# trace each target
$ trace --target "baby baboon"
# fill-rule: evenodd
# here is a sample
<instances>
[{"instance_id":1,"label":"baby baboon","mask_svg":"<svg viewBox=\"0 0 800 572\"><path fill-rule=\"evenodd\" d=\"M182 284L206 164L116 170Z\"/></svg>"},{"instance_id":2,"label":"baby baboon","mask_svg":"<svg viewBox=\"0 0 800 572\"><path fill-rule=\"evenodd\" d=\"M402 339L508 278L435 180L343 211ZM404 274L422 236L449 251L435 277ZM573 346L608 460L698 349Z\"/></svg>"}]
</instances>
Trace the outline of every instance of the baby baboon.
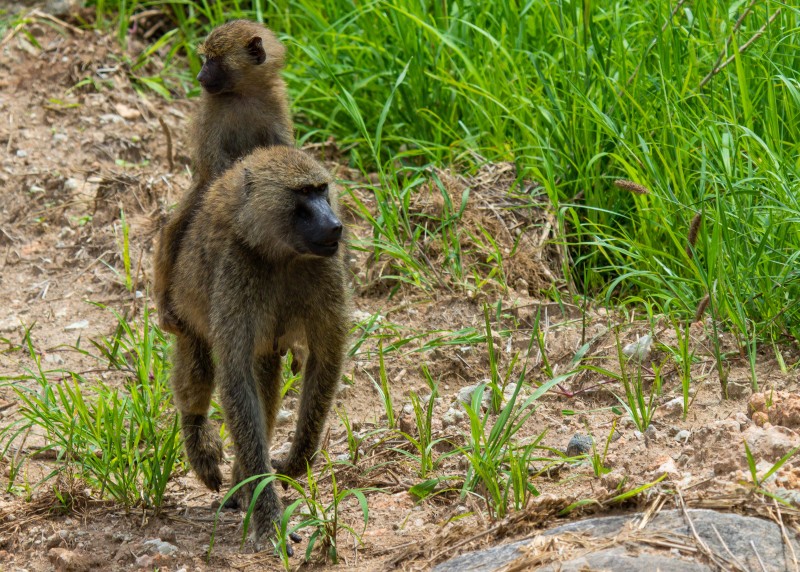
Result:
<instances>
[{"instance_id":1,"label":"baby baboon","mask_svg":"<svg viewBox=\"0 0 800 572\"><path fill-rule=\"evenodd\" d=\"M235 448L234 483L253 475L273 472L293 476L302 474L314 453L340 377L348 328L349 302L336 192L330 174L306 153L289 147L279 146L256 150L221 176L202 197L186 231L176 263L169 294L183 329L177 336L172 382L189 459L199 478L212 489L219 489L222 480L219 465L223 448L217 434L210 429L207 413L214 387L218 387L220 399ZM269 454L271 436L280 400L280 348L298 344L308 347L296 433L288 457L280 462L271 461ZM272 530L272 523L282 515L281 503L273 487L267 487L259 497L254 517L257 537ZM252 494L253 486L245 486L244 501Z\"/></svg>"},{"instance_id":2,"label":"baby baboon","mask_svg":"<svg viewBox=\"0 0 800 572\"><path fill-rule=\"evenodd\" d=\"M168 295L176 261L184 233L207 187L237 160L259 147L294 144L286 87L280 75L284 62L285 48L270 30L252 21L236 20L215 28L198 50L206 59L197 78L203 88L200 107L193 120L191 136L193 180L186 199L182 201L161 232L154 259L154 290L161 328L175 334L182 329L175 316Z\"/></svg>"}]
</instances>

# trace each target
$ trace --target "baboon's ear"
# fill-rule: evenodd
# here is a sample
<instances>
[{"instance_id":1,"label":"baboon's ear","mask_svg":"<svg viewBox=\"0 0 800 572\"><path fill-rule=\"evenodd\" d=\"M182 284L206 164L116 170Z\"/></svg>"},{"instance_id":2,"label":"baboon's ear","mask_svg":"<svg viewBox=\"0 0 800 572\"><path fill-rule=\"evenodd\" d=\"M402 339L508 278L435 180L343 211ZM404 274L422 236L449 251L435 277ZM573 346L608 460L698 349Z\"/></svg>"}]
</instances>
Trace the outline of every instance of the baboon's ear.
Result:
<instances>
[{"instance_id":1,"label":"baboon's ear","mask_svg":"<svg viewBox=\"0 0 800 572\"><path fill-rule=\"evenodd\" d=\"M248 42L247 47L248 52L253 58L256 64L259 65L263 63L266 59L266 54L263 46L261 37L255 36Z\"/></svg>"}]
</instances>

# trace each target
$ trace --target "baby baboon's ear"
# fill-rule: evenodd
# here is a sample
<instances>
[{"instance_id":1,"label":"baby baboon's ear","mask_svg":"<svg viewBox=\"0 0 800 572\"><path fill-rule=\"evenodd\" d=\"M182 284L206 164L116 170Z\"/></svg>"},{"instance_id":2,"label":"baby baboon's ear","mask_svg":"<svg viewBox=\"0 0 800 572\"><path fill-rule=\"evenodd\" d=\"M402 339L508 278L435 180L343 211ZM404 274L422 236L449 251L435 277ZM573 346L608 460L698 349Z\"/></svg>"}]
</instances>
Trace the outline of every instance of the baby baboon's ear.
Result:
<instances>
[{"instance_id":1,"label":"baby baboon's ear","mask_svg":"<svg viewBox=\"0 0 800 572\"><path fill-rule=\"evenodd\" d=\"M247 47L248 52L253 58L256 64L259 65L263 63L266 59L266 54L263 46L261 37L258 36L254 37L248 42Z\"/></svg>"}]
</instances>

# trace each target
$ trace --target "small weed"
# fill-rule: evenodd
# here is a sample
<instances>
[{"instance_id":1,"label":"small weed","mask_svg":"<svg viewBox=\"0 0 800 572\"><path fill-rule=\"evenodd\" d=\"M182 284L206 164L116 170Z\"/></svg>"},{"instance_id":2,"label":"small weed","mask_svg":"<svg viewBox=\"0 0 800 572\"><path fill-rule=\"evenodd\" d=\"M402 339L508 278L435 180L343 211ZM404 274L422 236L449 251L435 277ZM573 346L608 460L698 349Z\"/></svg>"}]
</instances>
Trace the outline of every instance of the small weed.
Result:
<instances>
[{"instance_id":1,"label":"small weed","mask_svg":"<svg viewBox=\"0 0 800 572\"><path fill-rule=\"evenodd\" d=\"M379 342L378 354L379 358L379 382L370 376L374 386L380 397L383 405L389 429L396 429L396 418L387 376L385 367L383 341Z\"/></svg>"},{"instance_id":2,"label":"small weed","mask_svg":"<svg viewBox=\"0 0 800 572\"><path fill-rule=\"evenodd\" d=\"M284 511L280 522L276 528L280 538L273 541L277 551L286 553L286 542L289 535L306 528L311 529L304 560L309 561L318 542L325 557L335 564L339 561L339 537L341 531L346 531L359 542L369 520L369 507L364 493L373 489L340 489L337 481L333 463L326 451L320 451L326 462L320 474L330 476L331 488L329 500L325 500L319 487L319 478L315 476L310 464L307 469L307 486L303 487L301 483L290 478L272 474L252 476L234 486L224 498L216 514L209 550L209 556L214 543L217 523L224 504L240 487L259 480L254 489L250 505L244 519L242 543L245 542L256 501L266 486L273 486L273 481L280 480L294 490L301 497L288 505ZM360 507L364 525L360 533L341 519L341 506L350 497L355 498ZM290 527L288 522L301 505L304 509L299 517L300 523Z\"/></svg>"},{"instance_id":3,"label":"small weed","mask_svg":"<svg viewBox=\"0 0 800 572\"><path fill-rule=\"evenodd\" d=\"M99 359L108 360L109 366L128 375L123 391L100 382L91 383L78 373L62 371L45 371L28 334L26 341L29 356L36 367L25 377L36 382L37 390L14 386L21 403L20 419L11 431L8 427L0 436L6 441L4 449L31 430L42 432L47 444L36 452L54 451L59 465L41 481L64 475L69 482L84 482L102 497L110 498L127 506L143 505L157 509L161 506L168 481L179 461L180 449L180 434L178 420L171 408L166 378L165 344L163 336L151 322L146 309L140 329L117 314L119 324L115 336L94 344L103 350ZM21 460L10 474L8 489L12 488L20 466ZM58 373L58 381L51 380Z\"/></svg>"},{"instance_id":4,"label":"small weed","mask_svg":"<svg viewBox=\"0 0 800 572\"><path fill-rule=\"evenodd\" d=\"M618 361L620 365L620 374L625 393L625 399L615 395L617 399L633 421L639 431L643 432L649 427L657 406L655 400L656 394L655 387L651 387L650 392L646 391L642 376L640 364L636 363L636 377L632 380L626 368L627 360L621 348L617 331L616 345L618 353Z\"/></svg>"},{"instance_id":5,"label":"small weed","mask_svg":"<svg viewBox=\"0 0 800 572\"><path fill-rule=\"evenodd\" d=\"M611 429L606 439L602 455L598 453L595 440L592 437L592 454L590 459L595 477L599 478L608 473L612 470L605 466L605 462L609 446L613 438L616 429L617 419L615 418L612 423Z\"/></svg>"},{"instance_id":6,"label":"small weed","mask_svg":"<svg viewBox=\"0 0 800 572\"><path fill-rule=\"evenodd\" d=\"M414 392L409 392L418 431L417 437L398 431L415 449L416 454L400 449L394 450L417 461L419 465L418 476L424 479L435 467L433 456L433 448L444 439L434 439L432 435L432 427L433 413L438 392L438 388L427 367L423 364L422 373L431 392L426 402Z\"/></svg>"}]
</instances>

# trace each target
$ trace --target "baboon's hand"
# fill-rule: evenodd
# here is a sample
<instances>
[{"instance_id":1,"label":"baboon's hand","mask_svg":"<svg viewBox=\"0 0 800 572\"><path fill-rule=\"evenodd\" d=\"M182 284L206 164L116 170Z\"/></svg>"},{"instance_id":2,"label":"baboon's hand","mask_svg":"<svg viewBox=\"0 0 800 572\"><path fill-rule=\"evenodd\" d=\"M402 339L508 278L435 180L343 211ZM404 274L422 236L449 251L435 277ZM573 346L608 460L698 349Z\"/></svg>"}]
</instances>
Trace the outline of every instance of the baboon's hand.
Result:
<instances>
[{"instance_id":1,"label":"baboon's hand","mask_svg":"<svg viewBox=\"0 0 800 572\"><path fill-rule=\"evenodd\" d=\"M270 461L274 473L279 475L288 476L293 478L295 477L287 472L287 464L286 466L287 459L274 459ZM275 481L280 483L284 490L288 490L288 483L284 481Z\"/></svg>"},{"instance_id":2,"label":"baboon's hand","mask_svg":"<svg viewBox=\"0 0 800 572\"><path fill-rule=\"evenodd\" d=\"M178 335L183 333L183 329L180 321L169 306L169 303L166 302L159 307L159 326L162 331Z\"/></svg>"}]
</instances>

